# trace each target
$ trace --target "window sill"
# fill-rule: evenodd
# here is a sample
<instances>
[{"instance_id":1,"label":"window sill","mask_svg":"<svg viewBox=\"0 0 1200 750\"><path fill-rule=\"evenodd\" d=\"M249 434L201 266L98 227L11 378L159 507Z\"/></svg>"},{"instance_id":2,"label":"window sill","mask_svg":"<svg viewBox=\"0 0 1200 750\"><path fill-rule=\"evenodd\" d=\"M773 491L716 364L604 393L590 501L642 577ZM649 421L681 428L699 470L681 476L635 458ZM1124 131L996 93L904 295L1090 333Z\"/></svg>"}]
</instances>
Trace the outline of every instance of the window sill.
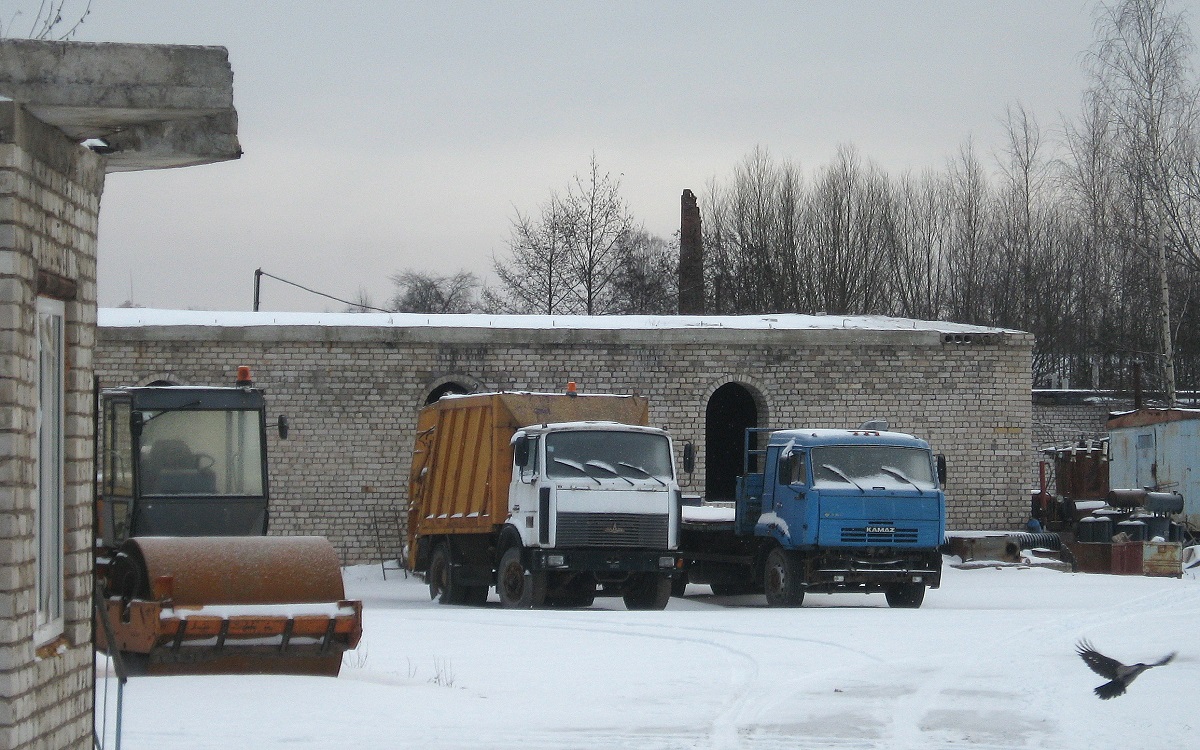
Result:
<instances>
[{"instance_id":1,"label":"window sill","mask_svg":"<svg viewBox=\"0 0 1200 750\"><path fill-rule=\"evenodd\" d=\"M40 660L48 659L63 654L71 645L65 635L60 634L48 641L36 647L35 652L36 658Z\"/></svg>"}]
</instances>

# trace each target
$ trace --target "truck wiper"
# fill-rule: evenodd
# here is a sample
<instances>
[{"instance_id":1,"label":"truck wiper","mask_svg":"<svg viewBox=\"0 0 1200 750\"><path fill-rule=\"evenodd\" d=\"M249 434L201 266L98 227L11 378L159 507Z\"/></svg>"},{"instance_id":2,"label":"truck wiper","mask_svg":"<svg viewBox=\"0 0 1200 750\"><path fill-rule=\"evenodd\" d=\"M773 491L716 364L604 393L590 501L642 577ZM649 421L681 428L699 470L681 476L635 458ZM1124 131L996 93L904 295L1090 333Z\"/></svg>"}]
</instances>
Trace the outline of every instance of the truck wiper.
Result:
<instances>
[{"instance_id":1,"label":"truck wiper","mask_svg":"<svg viewBox=\"0 0 1200 750\"><path fill-rule=\"evenodd\" d=\"M612 467L593 459L586 462L584 466L589 466L598 468L622 479L632 486L635 484L632 481L620 474Z\"/></svg>"},{"instance_id":2,"label":"truck wiper","mask_svg":"<svg viewBox=\"0 0 1200 750\"><path fill-rule=\"evenodd\" d=\"M921 491L921 488L911 479L899 470L892 467L885 466L881 466L880 470L912 485L916 490Z\"/></svg>"},{"instance_id":3,"label":"truck wiper","mask_svg":"<svg viewBox=\"0 0 1200 750\"><path fill-rule=\"evenodd\" d=\"M851 478L839 468L830 464L822 464L822 468L826 469L838 475L848 483L853 485L865 494L865 489Z\"/></svg>"},{"instance_id":4,"label":"truck wiper","mask_svg":"<svg viewBox=\"0 0 1200 750\"><path fill-rule=\"evenodd\" d=\"M555 457L553 461L577 470L585 476L602 485L602 483L598 478L593 476L582 464L568 459L562 459Z\"/></svg>"},{"instance_id":5,"label":"truck wiper","mask_svg":"<svg viewBox=\"0 0 1200 750\"><path fill-rule=\"evenodd\" d=\"M656 476L650 473L641 467L632 465L625 462L618 462L618 465L638 472L645 476L654 480L664 487L667 484Z\"/></svg>"}]
</instances>

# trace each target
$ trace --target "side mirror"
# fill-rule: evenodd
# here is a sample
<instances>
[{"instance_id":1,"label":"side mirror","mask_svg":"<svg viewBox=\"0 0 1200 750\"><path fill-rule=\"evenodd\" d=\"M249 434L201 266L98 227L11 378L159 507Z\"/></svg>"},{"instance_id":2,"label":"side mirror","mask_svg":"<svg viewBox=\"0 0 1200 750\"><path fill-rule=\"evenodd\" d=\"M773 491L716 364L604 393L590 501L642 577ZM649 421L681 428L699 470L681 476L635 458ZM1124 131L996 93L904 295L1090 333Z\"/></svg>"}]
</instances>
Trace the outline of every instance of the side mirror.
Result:
<instances>
[{"instance_id":1,"label":"side mirror","mask_svg":"<svg viewBox=\"0 0 1200 750\"><path fill-rule=\"evenodd\" d=\"M791 484L794 474L795 454L789 451L780 456L778 463L778 476L781 484Z\"/></svg>"},{"instance_id":2,"label":"side mirror","mask_svg":"<svg viewBox=\"0 0 1200 750\"><path fill-rule=\"evenodd\" d=\"M695 468L695 449L693 444L689 442L683 446L683 468L685 473L692 474Z\"/></svg>"},{"instance_id":3,"label":"side mirror","mask_svg":"<svg viewBox=\"0 0 1200 750\"><path fill-rule=\"evenodd\" d=\"M289 432L289 422L286 415L280 415L278 418L278 433L281 440L286 440Z\"/></svg>"},{"instance_id":4,"label":"side mirror","mask_svg":"<svg viewBox=\"0 0 1200 750\"><path fill-rule=\"evenodd\" d=\"M514 462L516 466L523 468L527 466L529 462L530 453L529 448L529 441L526 439L518 439L514 445Z\"/></svg>"},{"instance_id":5,"label":"side mirror","mask_svg":"<svg viewBox=\"0 0 1200 750\"><path fill-rule=\"evenodd\" d=\"M144 416L142 412L134 411L130 415L130 432L133 437L138 437L142 434L144 423Z\"/></svg>"},{"instance_id":6,"label":"side mirror","mask_svg":"<svg viewBox=\"0 0 1200 750\"><path fill-rule=\"evenodd\" d=\"M947 472L947 464L945 454L938 454L936 457L936 462L939 484L944 486L946 482Z\"/></svg>"}]
</instances>

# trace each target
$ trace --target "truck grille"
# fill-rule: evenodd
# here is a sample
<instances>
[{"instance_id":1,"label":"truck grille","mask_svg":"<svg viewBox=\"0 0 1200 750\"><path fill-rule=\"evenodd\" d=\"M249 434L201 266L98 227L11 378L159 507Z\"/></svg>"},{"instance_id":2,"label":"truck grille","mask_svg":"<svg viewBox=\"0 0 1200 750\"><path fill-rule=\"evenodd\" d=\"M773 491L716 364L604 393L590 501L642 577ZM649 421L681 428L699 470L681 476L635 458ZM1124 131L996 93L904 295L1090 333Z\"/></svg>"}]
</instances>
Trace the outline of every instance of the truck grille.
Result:
<instances>
[{"instance_id":1,"label":"truck grille","mask_svg":"<svg viewBox=\"0 0 1200 750\"><path fill-rule=\"evenodd\" d=\"M903 544L913 545L918 542L918 530L914 528L901 528L885 523L873 524L863 527L846 527L841 530L841 542L845 544L866 545L878 545Z\"/></svg>"},{"instance_id":2,"label":"truck grille","mask_svg":"<svg viewBox=\"0 0 1200 750\"><path fill-rule=\"evenodd\" d=\"M662 549L668 545L668 519L667 515L622 514L559 513L556 518L557 526L556 547L644 547Z\"/></svg>"}]
</instances>

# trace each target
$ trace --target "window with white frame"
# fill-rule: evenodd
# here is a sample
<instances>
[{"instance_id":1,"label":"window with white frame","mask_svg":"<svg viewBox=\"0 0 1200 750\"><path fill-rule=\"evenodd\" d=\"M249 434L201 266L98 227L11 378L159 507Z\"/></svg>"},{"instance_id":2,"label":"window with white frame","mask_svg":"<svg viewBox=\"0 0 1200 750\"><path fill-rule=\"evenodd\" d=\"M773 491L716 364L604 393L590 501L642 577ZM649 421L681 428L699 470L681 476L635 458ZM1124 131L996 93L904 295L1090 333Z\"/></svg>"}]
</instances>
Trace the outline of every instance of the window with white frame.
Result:
<instances>
[{"instance_id":1,"label":"window with white frame","mask_svg":"<svg viewBox=\"0 0 1200 750\"><path fill-rule=\"evenodd\" d=\"M41 297L37 301L36 332L38 355L38 458L36 519L37 557L36 594L37 598L35 639L39 642L47 642L63 633L64 487L64 417L65 307L63 301Z\"/></svg>"}]
</instances>

